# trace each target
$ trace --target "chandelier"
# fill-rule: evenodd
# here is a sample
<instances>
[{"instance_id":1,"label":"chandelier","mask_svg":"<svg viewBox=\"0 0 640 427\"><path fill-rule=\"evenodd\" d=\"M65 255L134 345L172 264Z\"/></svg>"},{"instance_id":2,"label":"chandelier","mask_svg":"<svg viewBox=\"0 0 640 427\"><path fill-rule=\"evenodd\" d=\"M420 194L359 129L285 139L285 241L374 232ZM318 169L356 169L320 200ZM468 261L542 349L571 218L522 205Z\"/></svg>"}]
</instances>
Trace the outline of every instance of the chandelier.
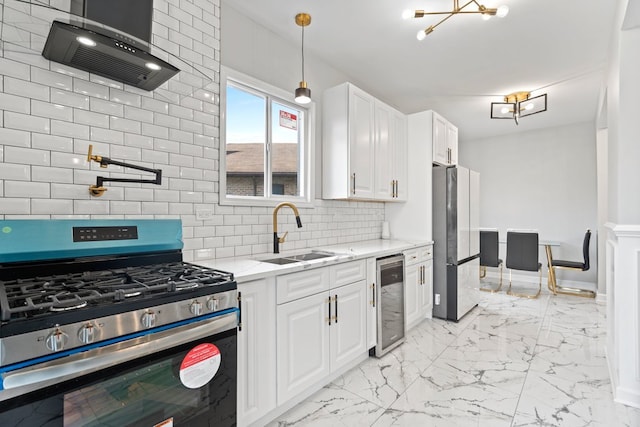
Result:
<instances>
[{"instance_id":1,"label":"chandelier","mask_svg":"<svg viewBox=\"0 0 640 427\"><path fill-rule=\"evenodd\" d=\"M403 19L417 18L421 18L428 15L447 15L437 23L417 32L417 40L424 40L426 36L433 32L435 28L453 16L459 14L481 14L484 20L490 19L493 16L497 16L501 18L507 15L510 9L505 5L495 8L488 8L474 0L470 0L462 6L459 5L459 0L453 0L453 8L451 11L437 12L426 12L423 10L405 10L402 15ZM473 4L477 9L464 9Z\"/></svg>"},{"instance_id":2,"label":"chandelier","mask_svg":"<svg viewBox=\"0 0 640 427\"><path fill-rule=\"evenodd\" d=\"M530 97L530 92L523 91L510 94L504 97L504 102L491 102L491 119L514 119L517 126L520 118L543 112L547 110L547 94L543 94L535 97Z\"/></svg>"}]
</instances>

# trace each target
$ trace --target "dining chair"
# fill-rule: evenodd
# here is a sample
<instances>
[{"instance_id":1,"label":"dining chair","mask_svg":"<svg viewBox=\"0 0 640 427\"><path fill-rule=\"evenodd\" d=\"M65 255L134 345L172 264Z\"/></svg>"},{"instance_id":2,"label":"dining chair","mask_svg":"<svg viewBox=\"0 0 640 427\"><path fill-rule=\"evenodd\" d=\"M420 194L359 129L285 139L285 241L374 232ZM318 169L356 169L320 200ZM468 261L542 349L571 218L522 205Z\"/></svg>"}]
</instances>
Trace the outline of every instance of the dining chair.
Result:
<instances>
[{"instance_id":1,"label":"dining chair","mask_svg":"<svg viewBox=\"0 0 640 427\"><path fill-rule=\"evenodd\" d=\"M584 236L583 243L583 258L582 262L578 261L560 260L554 260L550 246L546 246L548 262L548 286L553 295L560 294L579 296L590 298L595 298L596 294L594 291L585 289L559 286L557 283L556 273L555 269L564 269L578 271L587 271L590 267L589 250L591 235L590 229L587 229Z\"/></svg>"},{"instance_id":2,"label":"dining chair","mask_svg":"<svg viewBox=\"0 0 640 427\"><path fill-rule=\"evenodd\" d=\"M539 250L538 246L539 240L538 233L531 231L507 231L507 245L506 266L509 270L509 285L506 294L534 299L540 295L541 291L542 270L538 255ZM540 276L539 281L539 285L537 293L533 294L518 293L512 292L512 269L527 271L538 271Z\"/></svg>"},{"instance_id":3,"label":"dining chair","mask_svg":"<svg viewBox=\"0 0 640 427\"><path fill-rule=\"evenodd\" d=\"M499 268L499 282L497 288L487 287L480 287L480 291L490 292L494 293L500 291L502 284L503 260L499 258L499 239L497 230L480 230L480 279L484 279L486 276L487 267Z\"/></svg>"}]
</instances>

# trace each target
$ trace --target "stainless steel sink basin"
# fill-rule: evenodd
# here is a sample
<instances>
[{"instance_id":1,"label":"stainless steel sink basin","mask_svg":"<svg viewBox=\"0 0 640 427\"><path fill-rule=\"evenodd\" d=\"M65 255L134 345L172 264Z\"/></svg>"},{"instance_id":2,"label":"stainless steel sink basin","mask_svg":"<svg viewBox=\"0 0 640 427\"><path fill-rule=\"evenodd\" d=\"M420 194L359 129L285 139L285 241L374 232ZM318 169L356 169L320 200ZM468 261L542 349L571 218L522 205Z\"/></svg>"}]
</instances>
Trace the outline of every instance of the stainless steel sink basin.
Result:
<instances>
[{"instance_id":1,"label":"stainless steel sink basin","mask_svg":"<svg viewBox=\"0 0 640 427\"><path fill-rule=\"evenodd\" d=\"M334 254L325 253L317 252L310 252L289 257L289 259L294 259L300 261L311 260L329 257L334 256Z\"/></svg>"},{"instance_id":2,"label":"stainless steel sink basin","mask_svg":"<svg viewBox=\"0 0 640 427\"><path fill-rule=\"evenodd\" d=\"M319 259L333 256L335 255L331 253L315 252L302 253L304 254L293 255L270 259L260 260L260 262L263 262L275 264L282 265L304 261Z\"/></svg>"},{"instance_id":3,"label":"stainless steel sink basin","mask_svg":"<svg viewBox=\"0 0 640 427\"><path fill-rule=\"evenodd\" d=\"M299 260L288 258L282 257L284 258L276 258L272 259L260 260L260 262L270 263L275 264L281 265L299 262Z\"/></svg>"}]
</instances>

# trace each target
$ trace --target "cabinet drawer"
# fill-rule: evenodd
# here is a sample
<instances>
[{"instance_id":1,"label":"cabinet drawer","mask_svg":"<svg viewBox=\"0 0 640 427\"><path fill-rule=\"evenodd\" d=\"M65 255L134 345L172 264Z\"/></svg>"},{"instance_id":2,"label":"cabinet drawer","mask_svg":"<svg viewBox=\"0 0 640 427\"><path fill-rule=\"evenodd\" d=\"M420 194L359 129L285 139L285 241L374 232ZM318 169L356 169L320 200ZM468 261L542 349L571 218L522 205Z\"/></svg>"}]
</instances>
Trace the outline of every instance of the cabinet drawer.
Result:
<instances>
[{"instance_id":1,"label":"cabinet drawer","mask_svg":"<svg viewBox=\"0 0 640 427\"><path fill-rule=\"evenodd\" d=\"M405 256L405 264L410 265L419 262L423 262L433 258L433 253L432 246L427 246L411 249L403 252Z\"/></svg>"},{"instance_id":2,"label":"cabinet drawer","mask_svg":"<svg viewBox=\"0 0 640 427\"><path fill-rule=\"evenodd\" d=\"M336 265L328 267L330 270L331 288L335 288L367 278L366 277L366 260L360 260Z\"/></svg>"},{"instance_id":3,"label":"cabinet drawer","mask_svg":"<svg viewBox=\"0 0 640 427\"><path fill-rule=\"evenodd\" d=\"M318 268L315 269L278 276L276 280L277 284L277 304L280 304L311 295L321 292L329 290L329 268Z\"/></svg>"}]
</instances>

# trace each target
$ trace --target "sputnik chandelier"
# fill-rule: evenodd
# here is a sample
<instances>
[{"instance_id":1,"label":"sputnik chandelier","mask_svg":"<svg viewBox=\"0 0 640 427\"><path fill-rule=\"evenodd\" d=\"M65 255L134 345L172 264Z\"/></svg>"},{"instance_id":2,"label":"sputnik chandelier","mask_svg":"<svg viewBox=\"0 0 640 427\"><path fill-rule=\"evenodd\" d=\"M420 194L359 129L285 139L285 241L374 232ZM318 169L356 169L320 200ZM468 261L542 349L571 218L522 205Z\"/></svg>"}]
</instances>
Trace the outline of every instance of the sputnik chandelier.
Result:
<instances>
[{"instance_id":1,"label":"sputnik chandelier","mask_svg":"<svg viewBox=\"0 0 640 427\"><path fill-rule=\"evenodd\" d=\"M493 16L497 16L501 18L507 15L510 9L505 5L494 8L489 8L479 3L475 0L470 0L462 6L459 5L459 0L453 0L453 8L451 11L437 12L427 12L423 10L405 10L402 15L403 19L422 18L428 15L447 15L437 23L417 32L417 40L424 40L426 36L432 33L435 28L453 16L459 14L481 14L484 20L490 19ZM465 10L469 6L476 6L477 9L470 8Z\"/></svg>"}]
</instances>

